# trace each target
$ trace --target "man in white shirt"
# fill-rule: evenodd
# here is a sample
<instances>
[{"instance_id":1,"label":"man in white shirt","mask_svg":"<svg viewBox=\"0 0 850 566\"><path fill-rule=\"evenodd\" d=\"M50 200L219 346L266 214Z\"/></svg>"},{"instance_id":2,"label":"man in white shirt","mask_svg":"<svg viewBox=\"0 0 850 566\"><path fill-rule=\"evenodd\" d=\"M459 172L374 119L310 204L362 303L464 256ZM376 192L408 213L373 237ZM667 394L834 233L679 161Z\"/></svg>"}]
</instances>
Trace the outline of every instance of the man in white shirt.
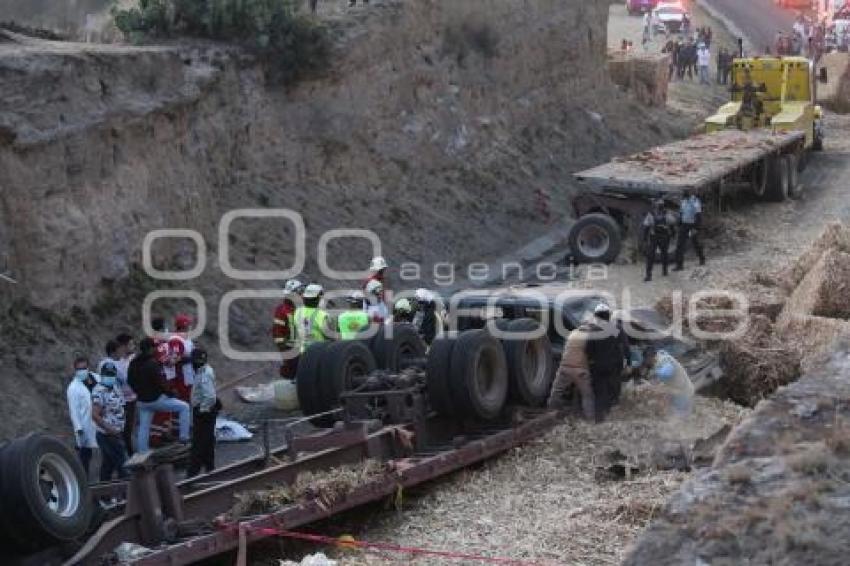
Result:
<instances>
[{"instance_id":1,"label":"man in white shirt","mask_svg":"<svg viewBox=\"0 0 850 566\"><path fill-rule=\"evenodd\" d=\"M92 416L92 406L91 393L88 384L94 385L94 381L88 367L88 360L83 357L77 357L74 362L74 374L72 380L67 389L67 401L74 434L76 447L88 479L90 464L93 451L97 446L95 428Z\"/></svg>"},{"instance_id":2,"label":"man in white shirt","mask_svg":"<svg viewBox=\"0 0 850 566\"><path fill-rule=\"evenodd\" d=\"M711 59L710 50L702 43L700 43L697 53L698 64L699 70L700 84L709 85L709 71L708 71Z\"/></svg>"}]
</instances>

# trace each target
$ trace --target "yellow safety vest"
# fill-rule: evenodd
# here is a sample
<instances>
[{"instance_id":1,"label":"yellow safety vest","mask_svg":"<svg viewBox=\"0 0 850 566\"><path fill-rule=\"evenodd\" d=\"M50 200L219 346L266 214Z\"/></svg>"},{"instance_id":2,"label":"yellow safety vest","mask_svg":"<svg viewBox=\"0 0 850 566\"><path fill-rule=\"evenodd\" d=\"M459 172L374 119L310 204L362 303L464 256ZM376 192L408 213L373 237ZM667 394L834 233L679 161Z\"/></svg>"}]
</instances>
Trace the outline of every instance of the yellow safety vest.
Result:
<instances>
[{"instance_id":1,"label":"yellow safety vest","mask_svg":"<svg viewBox=\"0 0 850 566\"><path fill-rule=\"evenodd\" d=\"M295 312L294 316L295 328L298 338L301 342L301 352L304 352L309 345L327 340L325 329L327 329L328 315L325 311L319 308L311 307L299 307Z\"/></svg>"},{"instance_id":2,"label":"yellow safety vest","mask_svg":"<svg viewBox=\"0 0 850 566\"><path fill-rule=\"evenodd\" d=\"M358 334L369 326L369 317L367 313L361 310L352 310L341 313L338 319L338 331L342 340L350 340L355 338Z\"/></svg>"}]
</instances>

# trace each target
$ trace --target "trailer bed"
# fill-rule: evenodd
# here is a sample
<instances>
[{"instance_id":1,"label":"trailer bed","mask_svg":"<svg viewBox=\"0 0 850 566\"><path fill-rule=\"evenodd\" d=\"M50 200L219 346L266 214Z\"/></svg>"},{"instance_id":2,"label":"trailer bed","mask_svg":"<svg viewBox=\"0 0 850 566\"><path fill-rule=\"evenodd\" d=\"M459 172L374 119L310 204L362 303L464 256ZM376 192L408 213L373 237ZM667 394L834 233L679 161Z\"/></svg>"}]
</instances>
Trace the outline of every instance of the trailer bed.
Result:
<instances>
[{"instance_id":1,"label":"trailer bed","mask_svg":"<svg viewBox=\"0 0 850 566\"><path fill-rule=\"evenodd\" d=\"M625 157L616 158L609 163L574 174L575 178L589 190L595 192L613 191L648 196L679 195L685 190L699 191L768 155L780 152L803 141L805 134L800 131L774 133L764 130L741 131L737 130L725 130L709 134L702 134Z\"/></svg>"}]
</instances>

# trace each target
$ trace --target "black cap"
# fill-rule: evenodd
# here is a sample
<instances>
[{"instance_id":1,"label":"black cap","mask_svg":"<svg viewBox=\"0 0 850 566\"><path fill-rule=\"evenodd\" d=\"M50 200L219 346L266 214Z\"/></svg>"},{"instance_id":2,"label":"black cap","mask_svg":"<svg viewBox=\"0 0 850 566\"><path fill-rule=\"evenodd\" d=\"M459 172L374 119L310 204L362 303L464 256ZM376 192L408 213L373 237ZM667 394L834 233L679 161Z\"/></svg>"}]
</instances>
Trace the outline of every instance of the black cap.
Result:
<instances>
[{"instance_id":1,"label":"black cap","mask_svg":"<svg viewBox=\"0 0 850 566\"><path fill-rule=\"evenodd\" d=\"M198 347L192 350L191 359L193 365L203 365L207 363L208 355L205 349Z\"/></svg>"},{"instance_id":2,"label":"black cap","mask_svg":"<svg viewBox=\"0 0 850 566\"><path fill-rule=\"evenodd\" d=\"M100 372L103 376L117 377L118 373L117 368L112 362L107 362L102 365Z\"/></svg>"}]
</instances>

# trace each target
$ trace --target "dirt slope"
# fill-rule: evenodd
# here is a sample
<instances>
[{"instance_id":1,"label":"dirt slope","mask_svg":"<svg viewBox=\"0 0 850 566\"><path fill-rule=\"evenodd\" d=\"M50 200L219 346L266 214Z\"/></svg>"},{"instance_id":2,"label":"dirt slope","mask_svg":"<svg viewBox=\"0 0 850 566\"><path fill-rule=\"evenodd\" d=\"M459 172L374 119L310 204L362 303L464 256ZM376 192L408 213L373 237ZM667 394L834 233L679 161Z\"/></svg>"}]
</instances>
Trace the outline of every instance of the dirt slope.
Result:
<instances>
[{"instance_id":1,"label":"dirt slope","mask_svg":"<svg viewBox=\"0 0 850 566\"><path fill-rule=\"evenodd\" d=\"M229 289L277 287L280 283L228 281L218 271L217 225L223 213L234 208L289 207L302 214L308 231L306 278L318 278L314 260L317 238L330 228L369 228L378 233L392 262L422 262L423 280L404 282L407 289L429 284L430 267L439 262L466 263L494 257L545 230L534 191L549 195L551 211L565 210L569 173L621 153L668 139L690 127L686 120L674 127L668 113L644 109L611 86L605 71L607 3L534 0L518 5L480 0L412 2L386 0L361 10L329 14L337 45L327 74L286 88L265 84L263 71L245 55L225 46L121 47L17 40L0 43L0 269L19 283L1 282L3 379L21 383L14 395L0 394L0 411L12 416L0 423L0 437L46 426L64 428L62 386L69 358L77 349L98 358L102 342L116 331L139 328L141 300L159 285L140 273L142 239L150 229L191 227L206 237L209 263L204 275L182 286L203 294L211 317L203 340L216 350L218 297ZM234 267L247 270L292 264L292 231L270 220L236 222L230 240ZM235 346L267 350L270 302L242 301L230 310ZM156 265L190 267L194 248L186 241L165 241L154 250ZM339 241L329 261L337 268L362 267L370 253L365 246ZM216 358L223 376L246 370Z\"/></svg>"}]
</instances>

